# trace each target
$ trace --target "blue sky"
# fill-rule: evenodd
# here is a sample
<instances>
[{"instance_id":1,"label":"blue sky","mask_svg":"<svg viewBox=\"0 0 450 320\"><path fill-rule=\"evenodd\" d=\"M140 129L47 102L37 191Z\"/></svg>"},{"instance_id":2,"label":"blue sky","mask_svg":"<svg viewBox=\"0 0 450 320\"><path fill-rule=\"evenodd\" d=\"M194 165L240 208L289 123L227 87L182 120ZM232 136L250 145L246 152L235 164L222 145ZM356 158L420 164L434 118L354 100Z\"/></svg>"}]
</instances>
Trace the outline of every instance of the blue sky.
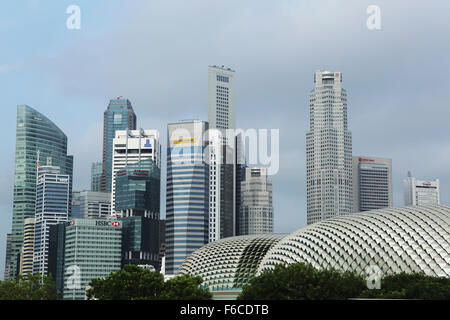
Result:
<instances>
[{"instance_id":1,"label":"blue sky","mask_svg":"<svg viewBox=\"0 0 450 320\"><path fill-rule=\"evenodd\" d=\"M280 171L273 178L276 232L291 232L306 225L305 175L305 135L308 130L309 112L308 95L313 86L313 74L318 68L343 72L343 86L348 92L349 128L353 135L353 155L389 157L393 159L394 205L403 205L402 182L409 170L419 179L441 179L441 198L444 205L450 202L450 128L450 77L449 4L443 1L321 0L238 1L186 0L122 1L106 0L64 1L25 0L21 1L3 1L0 5L0 88L3 125L0 188L0 271L3 274L6 234L11 229L16 106L27 103L49 117L68 135L69 153L74 155L74 189L89 188L90 164L101 159L103 112L111 98L123 96L131 100L141 128L160 130L164 149L167 123L190 118L207 119L207 65L226 65L237 71L237 126L243 128L280 129ZM373 3L381 8L381 30L371 31L366 28L366 8ZM68 30L66 8L73 4L81 7L81 30Z\"/></svg>"}]
</instances>

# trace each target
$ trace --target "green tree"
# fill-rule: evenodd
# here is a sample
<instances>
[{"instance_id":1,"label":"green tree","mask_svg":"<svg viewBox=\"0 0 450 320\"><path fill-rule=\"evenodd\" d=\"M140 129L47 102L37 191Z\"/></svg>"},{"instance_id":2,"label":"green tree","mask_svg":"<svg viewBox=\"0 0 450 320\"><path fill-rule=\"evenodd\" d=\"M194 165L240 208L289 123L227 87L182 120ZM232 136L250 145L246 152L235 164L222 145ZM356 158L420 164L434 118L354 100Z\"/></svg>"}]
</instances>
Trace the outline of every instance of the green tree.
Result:
<instances>
[{"instance_id":1,"label":"green tree","mask_svg":"<svg viewBox=\"0 0 450 320\"><path fill-rule=\"evenodd\" d=\"M144 299L148 300L157 299L161 293L164 283L164 276L158 272L154 272L131 264L124 267L124 268L116 272L112 273L104 279L93 279L88 285L92 288L86 292L88 299L94 298L101 300L127 300Z\"/></svg>"},{"instance_id":2,"label":"green tree","mask_svg":"<svg viewBox=\"0 0 450 320\"><path fill-rule=\"evenodd\" d=\"M409 274L405 273L398 273L400 274L387 275L381 279L381 288L377 290L364 290L359 297L366 298L389 299L412 299L435 300L450 300L450 278L428 276L424 274L420 273Z\"/></svg>"},{"instance_id":3,"label":"green tree","mask_svg":"<svg viewBox=\"0 0 450 320\"><path fill-rule=\"evenodd\" d=\"M286 265L277 264L273 270L267 270L257 277L252 278L249 284L244 286L237 300L253 300L257 299L268 300L337 300L358 297L362 291L366 288L366 282L362 277L350 272L340 272L334 269L322 270L318 270L309 264L301 263Z\"/></svg>"},{"instance_id":4,"label":"green tree","mask_svg":"<svg viewBox=\"0 0 450 320\"><path fill-rule=\"evenodd\" d=\"M212 299L212 294L207 290L201 287L202 281L202 277L193 277L187 274L168 280L164 285L164 289L160 297L161 299L168 300L208 300Z\"/></svg>"},{"instance_id":5,"label":"green tree","mask_svg":"<svg viewBox=\"0 0 450 320\"><path fill-rule=\"evenodd\" d=\"M42 276L39 274L34 275L30 274L26 275L19 275L16 281L6 281L0 282L0 300L56 300L57 296L55 283L52 281L51 276Z\"/></svg>"},{"instance_id":6,"label":"green tree","mask_svg":"<svg viewBox=\"0 0 450 320\"><path fill-rule=\"evenodd\" d=\"M188 300L211 299L211 294L206 290L200 287L202 280L200 277L192 277L188 275L177 277L165 282L163 275L158 272L152 271L133 265L126 265L123 269L110 274L109 276L103 279L93 279L88 285L92 288L87 291L87 299L112 300L142 300L165 299L177 299Z\"/></svg>"}]
</instances>

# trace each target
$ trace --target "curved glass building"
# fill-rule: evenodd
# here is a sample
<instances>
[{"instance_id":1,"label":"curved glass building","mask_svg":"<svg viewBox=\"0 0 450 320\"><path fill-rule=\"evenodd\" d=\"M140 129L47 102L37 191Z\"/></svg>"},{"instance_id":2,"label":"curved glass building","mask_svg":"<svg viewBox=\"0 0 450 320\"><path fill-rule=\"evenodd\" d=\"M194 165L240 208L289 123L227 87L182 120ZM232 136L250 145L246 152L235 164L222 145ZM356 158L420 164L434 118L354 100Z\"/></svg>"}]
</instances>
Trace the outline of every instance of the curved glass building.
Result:
<instances>
[{"instance_id":1,"label":"curved glass building","mask_svg":"<svg viewBox=\"0 0 450 320\"><path fill-rule=\"evenodd\" d=\"M316 223L296 231L281 241L268 252L261 264L258 273L264 270L274 268L275 264L303 262L311 264L318 269L333 268L344 271L352 271L364 275L375 266L379 268L383 274L390 274L403 272L410 273L421 272L431 276L450 277L450 206L437 206L415 206L374 210L330 219Z\"/></svg>"},{"instance_id":2,"label":"curved glass building","mask_svg":"<svg viewBox=\"0 0 450 320\"><path fill-rule=\"evenodd\" d=\"M58 166L62 174L70 175L70 193L72 185L73 156L67 155L67 136L52 121L34 109L26 105L18 105L17 110L16 145L15 160L14 187L13 212L12 233L10 263L10 279L14 279L18 271L19 254L23 245L24 225L24 219L35 217L36 175L37 160L39 150L39 161L41 165Z\"/></svg>"}]
</instances>

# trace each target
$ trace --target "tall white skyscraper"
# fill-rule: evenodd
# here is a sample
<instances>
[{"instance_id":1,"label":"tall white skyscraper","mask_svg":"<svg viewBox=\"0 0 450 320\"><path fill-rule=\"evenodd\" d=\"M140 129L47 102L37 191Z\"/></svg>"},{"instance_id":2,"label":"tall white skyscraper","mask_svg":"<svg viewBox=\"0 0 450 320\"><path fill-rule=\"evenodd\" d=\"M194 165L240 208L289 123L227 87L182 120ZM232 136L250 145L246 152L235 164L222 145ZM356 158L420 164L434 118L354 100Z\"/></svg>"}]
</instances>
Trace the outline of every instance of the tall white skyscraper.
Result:
<instances>
[{"instance_id":1,"label":"tall white skyscraper","mask_svg":"<svg viewBox=\"0 0 450 320\"><path fill-rule=\"evenodd\" d=\"M227 129L235 129L236 116L235 103L235 72L229 68L214 66L209 66L208 71L208 119L210 132L209 139L209 201L209 242L215 241L225 237L234 236L236 233L236 196L235 192L236 188L236 182L234 158L234 151L235 137L227 137Z\"/></svg>"},{"instance_id":2,"label":"tall white skyscraper","mask_svg":"<svg viewBox=\"0 0 450 320\"><path fill-rule=\"evenodd\" d=\"M410 172L408 172L408 178L404 180L404 195L405 205L409 206L414 205L427 205L440 204L440 185L439 178L433 181L427 180L429 181L417 180L416 178L412 177Z\"/></svg>"},{"instance_id":3,"label":"tall white skyscraper","mask_svg":"<svg viewBox=\"0 0 450 320\"><path fill-rule=\"evenodd\" d=\"M247 167L245 170L245 180L241 182L241 202L240 211L238 215L238 235L248 235L269 233L273 233L273 214L272 191L272 183L267 176L267 169L262 167Z\"/></svg>"},{"instance_id":4,"label":"tall white skyscraper","mask_svg":"<svg viewBox=\"0 0 450 320\"><path fill-rule=\"evenodd\" d=\"M112 215L116 214L115 207L115 183L116 173L127 166L149 158L153 160L160 169L161 164L160 151L160 138L158 130L145 130L141 129L139 130L117 130L115 133L115 137L113 140L112 175L111 211Z\"/></svg>"},{"instance_id":5,"label":"tall white skyscraper","mask_svg":"<svg viewBox=\"0 0 450 320\"><path fill-rule=\"evenodd\" d=\"M348 129L347 116L347 93L342 87L342 76L341 72L317 71L314 78L315 87L310 94L310 131L306 134L307 218L307 223L309 224L332 217L348 214L352 212L353 183L352 178L352 138L351 133Z\"/></svg>"}]
</instances>

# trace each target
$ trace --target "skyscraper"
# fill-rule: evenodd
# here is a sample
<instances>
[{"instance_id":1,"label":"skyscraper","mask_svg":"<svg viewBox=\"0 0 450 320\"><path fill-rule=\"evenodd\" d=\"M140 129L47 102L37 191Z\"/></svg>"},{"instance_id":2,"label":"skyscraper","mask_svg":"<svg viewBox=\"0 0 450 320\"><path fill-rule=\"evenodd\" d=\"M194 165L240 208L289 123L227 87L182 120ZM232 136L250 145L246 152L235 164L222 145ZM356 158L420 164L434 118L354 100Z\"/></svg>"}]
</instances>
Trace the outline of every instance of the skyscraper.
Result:
<instances>
[{"instance_id":1,"label":"skyscraper","mask_svg":"<svg viewBox=\"0 0 450 320\"><path fill-rule=\"evenodd\" d=\"M210 133L209 138L209 162L210 166L209 171L209 192L210 196L209 213L209 242L215 241L225 237L234 236L236 233L236 183L235 150L235 136L227 136L227 129L235 129L236 116L235 103L235 83L234 85L235 72L229 68L214 66L208 67L208 116Z\"/></svg>"},{"instance_id":2,"label":"skyscraper","mask_svg":"<svg viewBox=\"0 0 450 320\"><path fill-rule=\"evenodd\" d=\"M424 180L417 180L416 178L412 177L411 172L408 172L408 178L404 180L404 195L405 205L409 206L414 205L427 205L440 204L440 183L439 179L423 181Z\"/></svg>"},{"instance_id":3,"label":"skyscraper","mask_svg":"<svg viewBox=\"0 0 450 320\"><path fill-rule=\"evenodd\" d=\"M160 204L160 168L156 162L151 158L147 157L139 161L126 166L115 174L115 210L121 218L123 235L122 238L122 265L132 264L149 267L154 270L159 268L159 254L160 236L159 232ZM155 146L154 140L150 143Z\"/></svg>"},{"instance_id":4,"label":"skyscraper","mask_svg":"<svg viewBox=\"0 0 450 320\"><path fill-rule=\"evenodd\" d=\"M20 269L19 273L23 275L29 274L33 273L33 262L34 252L35 230L35 218L28 218L24 220L24 242L22 250L20 256Z\"/></svg>"},{"instance_id":5,"label":"skyscraper","mask_svg":"<svg viewBox=\"0 0 450 320\"><path fill-rule=\"evenodd\" d=\"M63 276L57 274L56 279L63 277L63 300L85 300L87 286L92 279L106 277L112 273L121 269L122 222L113 220L75 219L70 221L65 227L64 232L58 233L58 236L64 237L64 247Z\"/></svg>"},{"instance_id":6,"label":"skyscraper","mask_svg":"<svg viewBox=\"0 0 450 320\"><path fill-rule=\"evenodd\" d=\"M122 99L120 97L115 100L111 100L107 109L104 113L104 123L103 146L102 176L101 181L101 187L100 191L105 192L111 192L112 174L113 141L116 130L136 130L136 116L133 110L131 103L128 99Z\"/></svg>"},{"instance_id":7,"label":"skyscraper","mask_svg":"<svg viewBox=\"0 0 450 320\"><path fill-rule=\"evenodd\" d=\"M36 174L36 169L38 150L40 154L40 161L42 165L58 166L62 174L70 175L70 191L72 186L73 156L67 155L67 137L54 123L42 114L30 107L25 105L19 105L17 109L17 120L14 188L13 215L10 264L10 279L14 279L19 271L18 258L23 244L24 218L35 218Z\"/></svg>"},{"instance_id":8,"label":"skyscraper","mask_svg":"<svg viewBox=\"0 0 450 320\"><path fill-rule=\"evenodd\" d=\"M4 279L5 281L9 279L10 277L10 268L11 250L11 244L12 234L10 233L8 233L6 238L7 238L6 246L5 259Z\"/></svg>"},{"instance_id":9,"label":"skyscraper","mask_svg":"<svg viewBox=\"0 0 450 320\"><path fill-rule=\"evenodd\" d=\"M208 190L209 167L205 160L204 155L207 151L208 140L205 136L208 129L208 123L203 121L192 121L168 124L167 161L166 224L165 274L171 275L175 274L181 264L188 255L208 242Z\"/></svg>"},{"instance_id":10,"label":"skyscraper","mask_svg":"<svg viewBox=\"0 0 450 320\"><path fill-rule=\"evenodd\" d=\"M116 178L116 173L127 166L141 161L147 159L151 159L156 166L160 169L160 143L159 132L156 130L145 130L141 129L139 130L134 130L116 131L115 137L113 141L112 176L111 203L113 215L117 211L115 207L115 200L116 194L115 190Z\"/></svg>"},{"instance_id":11,"label":"skyscraper","mask_svg":"<svg viewBox=\"0 0 450 320\"><path fill-rule=\"evenodd\" d=\"M91 172L91 191L98 192L101 190L101 184L102 170L102 166L103 166L102 162L94 162L96 163L92 163Z\"/></svg>"},{"instance_id":12,"label":"skyscraper","mask_svg":"<svg viewBox=\"0 0 450 320\"><path fill-rule=\"evenodd\" d=\"M104 192L100 192L88 191L85 190L80 192L79 201L79 215L76 217L73 216L73 218L89 219L97 219L106 218L110 216L111 210L111 193Z\"/></svg>"},{"instance_id":13,"label":"skyscraper","mask_svg":"<svg viewBox=\"0 0 450 320\"><path fill-rule=\"evenodd\" d=\"M347 117L347 93L342 87L342 76L341 72L316 71L314 81L315 85L310 94L310 130L306 135L306 160L307 200L307 223L309 224L332 217L352 213L352 198L353 194L352 183L352 135L348 130Z\"/></svg>"},{"instance_id":14,"label":"skyscraper","mask_svg":"<svg viewBox=\"0 0 450 320\"><path fill-rule=\"evenodd\" d=\"M245 170L245 180L241 182L241 204L240 211L238 215L238 227L239 225L238 235L249 235L269 233L273 233L273 214L272 191L272 183L267 176L267 169L262 167L247 167Z\"/></svg>"},{"instance_id":15,"label":"skyscraper","mask_svg":"<svg viewBox=\"0 0 450 320\"><path fill-rule=\"evenodd\" d=\"M48 275L49 232L51 225L55 225L59 223L68 221L71 195L70 188L70 175L60 174L60 168L53 166L38 166L37 171L36 196L36 210L35 221L34 242L33 265L33 274Z\"/></svg>"},{"instance_id":16,"label":"skyscraper","mask_svg":"<svg viewBox=\"0 0 450 320\"><path fill-rule=\"evenodd\" d=\"M393 207L392 182L392 160L387 158L369 157L353 156L353 212L359 212L389 207Z\"/></svg>"}]
</instances>

